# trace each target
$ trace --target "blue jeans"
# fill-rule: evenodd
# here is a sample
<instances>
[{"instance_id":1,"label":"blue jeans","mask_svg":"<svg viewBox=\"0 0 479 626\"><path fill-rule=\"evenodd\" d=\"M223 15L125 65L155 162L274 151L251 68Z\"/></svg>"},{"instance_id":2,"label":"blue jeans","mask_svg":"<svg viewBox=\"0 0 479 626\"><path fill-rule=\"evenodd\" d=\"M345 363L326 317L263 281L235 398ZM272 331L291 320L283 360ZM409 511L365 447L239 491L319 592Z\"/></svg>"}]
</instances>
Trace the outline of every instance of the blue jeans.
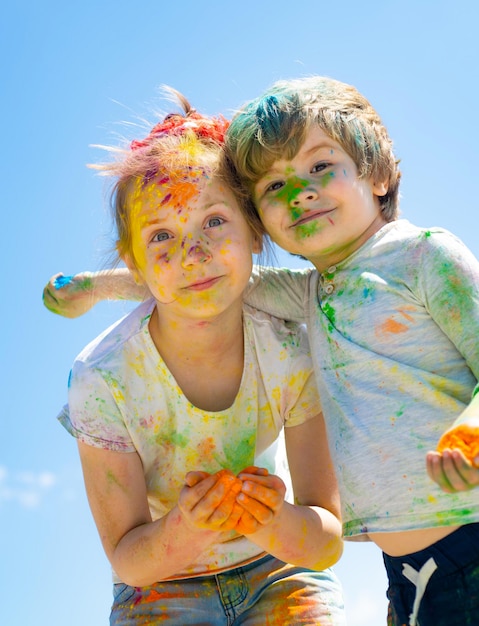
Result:
<instances>
[{"instance_id":1,"label":"blue jeans","mask_svg":"<svg viewBox=\"0 0 479 626\"><path fill-rule=\"evenodd\" d=\"M114 599L110 620L110 626L120 626L160 624L166 626L298 626L302 625L317 626L346 626L341 586L331 570L316 572L286 564L269 555L248 565L214 575L162 582L146 587L133 587L123 584L114 584Z\"/></svg>"},{"instance_id":2,"label":"blue jeans","mask_svg":"<svg viewBox=\"0 0 479 626\"><path fill-rule=\"evenodd\" d=\"M472 523L461 527L454 532L422 551L399 557L383 556L389 580L389 588L387 594L390 601L388 620L388 626L402 626L414 623L418 626L477 626L479 622L479 523ZM425 591L421 598L417 597L417 586L404 575L404 565L414 578L422 570L426 575ZM416 612L415 622L410 616Z\"/></svg>"}]
</instances>

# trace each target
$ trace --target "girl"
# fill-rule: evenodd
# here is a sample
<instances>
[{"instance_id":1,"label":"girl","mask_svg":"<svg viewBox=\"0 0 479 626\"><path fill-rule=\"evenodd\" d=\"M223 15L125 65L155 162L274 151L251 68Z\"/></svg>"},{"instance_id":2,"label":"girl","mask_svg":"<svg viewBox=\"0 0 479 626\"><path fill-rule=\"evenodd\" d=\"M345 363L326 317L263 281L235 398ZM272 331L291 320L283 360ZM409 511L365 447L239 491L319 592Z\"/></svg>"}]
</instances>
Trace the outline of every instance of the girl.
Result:
<instances>
[{"instance_id":1,"label":"girl","mask_svg":"<svg viewBox=\"0 0 479 626\"><path fill-rule=\"evenodd\" d=\"M97 166L106 174L117 177L112 198L118 235L117 250L139 286L150 298L88 345L76 359L70 375L68 408L59 416L63 425L77 440L89 502L106 555L112 565L115 586L110 624L306 624L337 625L345 623L340 588L332 572L326 569L340 558L342 546L338 496L306 339L300 325L287 324L242 303L252 268L252 254L261 250L261 226L252 219L249 225L236 197L217 173L226 120L200 117L178 93L185 115L168 115L143 141L136 141L112 164ZM283 427L295 503L287 502L279 439Z\"/></svg>"}]
</instances>

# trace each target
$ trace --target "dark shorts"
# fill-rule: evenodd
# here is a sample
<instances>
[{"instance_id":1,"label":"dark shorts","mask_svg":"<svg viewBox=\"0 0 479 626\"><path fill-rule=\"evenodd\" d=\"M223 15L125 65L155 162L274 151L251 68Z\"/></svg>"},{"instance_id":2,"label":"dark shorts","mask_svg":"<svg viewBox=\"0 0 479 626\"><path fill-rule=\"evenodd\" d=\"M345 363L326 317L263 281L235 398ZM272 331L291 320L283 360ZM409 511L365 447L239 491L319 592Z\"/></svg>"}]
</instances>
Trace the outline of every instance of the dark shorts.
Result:
<instances>
[{"instance_id":1,"label":"dark shorts","mask_svg":"<svg viewBox=\"0 0 479 626\"><path fill-rule=\"evenodd\" d=\"M408 626L412 623L418 626L479 626L479 523L465 525L436 543L424 550L400 557L383 556L389 580L389 588L387 593L390 603L388 621L389 626ZM406 577L404 570L414 579L422 569L423 579L417 586ZM415 602L418 607L416 621L409 621L415 609ZM425 582L423 594L419 601L420 590L421 583Z\"/></svg>"}]
</instances>

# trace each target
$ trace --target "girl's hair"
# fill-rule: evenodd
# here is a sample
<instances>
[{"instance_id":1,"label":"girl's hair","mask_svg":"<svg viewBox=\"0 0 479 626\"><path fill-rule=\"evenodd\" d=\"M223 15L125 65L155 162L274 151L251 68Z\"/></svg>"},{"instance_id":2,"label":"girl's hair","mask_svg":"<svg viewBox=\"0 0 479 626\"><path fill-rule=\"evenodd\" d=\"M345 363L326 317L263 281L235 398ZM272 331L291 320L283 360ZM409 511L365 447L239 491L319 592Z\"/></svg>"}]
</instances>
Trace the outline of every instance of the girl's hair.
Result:
<instances>
[{"instance_id":1,"label":"girl's hair","mask_svg":"<svg viewBox=\"0 0 479 626\"><path fill-rule=\"evenodd\" d=\"M261 177L268 172L276 160L293 158L299 150L312 126L317 125L342 147L354 161L360 178L371 178L376 182L387 181L388 191L379 200L384 219L391 221L397 218L399 206L399 183L401 174L393 150L392 142L380 118L369 102L352 86L327 77L313 76L300 79L277 82L260 97L244 105L234 117L227 132L225 141L226 163L237 170L239 178L251 191Z\"/></svg>"},{"instance_id":2,"label":"girl's hair","mask_svg":"<svg viewBox=\"0 0 479 626\"><path fill-rule=\"evenodd\" d=\"M180 113L170 113L160 122L154 126L144 139L133 141L125 147L96 146L108 151L115 158L110 162L89 166L99 171L101 175L114 177L115 181L111 193L111 207L117 233L116 249L120 258L127 254L133 257L131 242L130 208L130 195L136 184L145 185L163 174L166 180L174 177L178 180L188 180L192 168L207 166L213 175L221 176L218 167L224 143L224 138L229 122L223 117L205 117L197 112L183 95L170 87L164 87L164 91L176 100L182 109ZM232 189L251 228L257 236L261 237L263 230L255 211L251 210L247 195L236 183Z\"/></svg>"}]
</instances>

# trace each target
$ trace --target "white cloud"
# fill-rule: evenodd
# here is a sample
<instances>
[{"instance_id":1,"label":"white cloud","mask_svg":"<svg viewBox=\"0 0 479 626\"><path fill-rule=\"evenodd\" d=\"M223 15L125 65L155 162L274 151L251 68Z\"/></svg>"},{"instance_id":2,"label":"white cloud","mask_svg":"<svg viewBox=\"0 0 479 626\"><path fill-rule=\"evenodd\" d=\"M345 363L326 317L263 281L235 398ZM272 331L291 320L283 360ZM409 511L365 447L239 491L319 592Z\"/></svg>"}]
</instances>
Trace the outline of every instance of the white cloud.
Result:
<instances>
[{"instance_id":1,"label":"white cloud","mask_svg":"<svg viewBox=\"0 0 479 626\"><path fill-rule=\"evenodd\" d=\"M0 466L0 504L7 502L15 502L24 508L31 509L37 508L41 504L43 499L46 495L57 483L57 477L53 472L47 471L34 472L28 470L13 472L9 471L5 466Z\"/></svg>"}]
</instances>

